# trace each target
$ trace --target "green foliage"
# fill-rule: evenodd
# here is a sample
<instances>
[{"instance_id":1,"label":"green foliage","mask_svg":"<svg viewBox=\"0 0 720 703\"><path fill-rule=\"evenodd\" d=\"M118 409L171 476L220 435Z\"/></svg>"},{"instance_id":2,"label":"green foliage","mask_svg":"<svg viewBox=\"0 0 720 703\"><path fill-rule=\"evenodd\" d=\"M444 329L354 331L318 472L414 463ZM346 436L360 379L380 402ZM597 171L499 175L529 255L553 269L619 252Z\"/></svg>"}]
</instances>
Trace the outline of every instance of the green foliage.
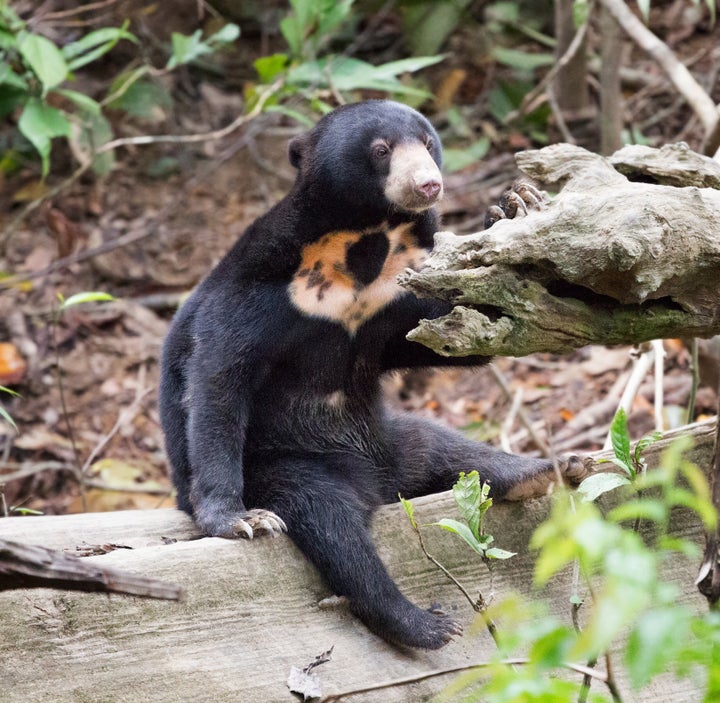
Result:
<instances>
[{"instance_id":1,"label":"green foliage","mask_svg":"<svg viewBox=\"0 0 720 703\"><path fill-rule=\"evenodd\" d=\"M193 34L188 36L174 32L171 36L172 52L167 64L166 68L171 70L181 65L193 62L202 56L210 54L222 47L235 41L240 36L240 28L232 23L228 23L219 31L205 39L202 38L202 30L198 29Z\"/></svg>"},{"instance_id":2,"label":"green foliage","mask_svg":"<svg viewBox=\"0 0 720 703\"><path fill-rule=\"evenodd\" d=\"M695 687L704 687L703 703L715 701L720 693L720 612L702 612L678 602L679 584L661 580L661 574L670 572L682 559L699 559L698 545L671 532L670 516L677 507L690 511L708 530L717 527L717 517L704 474L683 456L692 443L688 437L678 439L662 455L659 467L651 472L640 471L642 451L656 438L650 436L631 452L626 420L620 415L613 424L615 454L632 472L622 478L637 488L637 495L605 514L590 500L576 505L572 494L564 490L555 496L550 517L535 530L530 546L538 552L534 573L535 586L542 587L573 564L583 578L588 592L585 598L573 594L566 623L539 596L530 601L512 593L482 612L483 623L492 622L498 651L490 663L458 676L443 693L440 699L453 702L518 703L537 701L548 703L575 703L581 694L594 703L615 700L608 683L605 689L597 680L590 691L583 689L582 674L593 671L594 662L611 654L620 658L634 692L645 688L658 674L671 673L678 677L692 677ZM457 535L486 561L491 555L490 538L482 525L492 502L487 484L481 485L477 471L460 477L452 492L463 522L446 518L434 524ZM641 517L652 523L645 540L629 522ZM571 625L570 611L583 607L583 628ZM410 501L400 500L415 530L419 530ZM524 661L522 666L508 664L513 661ZM557 669L566 670L562 677L557 677Z\"/></svg>"},{"instance_id":3,"label":"green foliage","mask_svg":"<svg viewBox=\"0 0 720 703\"><path fill-rule=\"evenodd\" d=\"M79 304L91 302L105 302L114 301L115 299L112 295L104 292L81 292L71 296L66 299L61 293L57 293L60 304L60 312L64 311L70 307Z\"/></svg>"},{"instance_id":4,"label":"green foliage","mask_svg":"<svg viewBox=\"0 0 720 703\"><path fill-rule=\"evenodd\" d=\"M377 66L356 58L333 53L330 49L334 41L354 23L353 0L334 1L330 0L290 0L291 11L280 23L281 32L288 45L288 53L278 53L258 59L253 63L261 85L274 85L275 94L266 103L265 110L282 112L304 123L309 120L300 113L285 106L284 102L291 97L299 97L307 101L313 110L325 113L331 109L324 97L328 90L350 102L360 91L381 92L411 100L422 100L431 96L424 88L405 82L404 77L441 61L443 56L418 56L385 63ZM251 107L258 96L258 89L253 89L248 96Z\"/></svg>"},{"instance_id":5,"label":"green foliage","mask_svg":"<svg viewBox=\"0 0 720 703\"><path fill-rule=\"evenodd\" d=\"M106 173L115 165L111 152L96 157L97 147L113 138L111 125L102 112L104 108L122 109L134 115L147 116L156 104L167 104L167 94L155 84L139 80L150 71L150 66L143 66L113 82L108 99L100 102L82 93L61 86L74 80L76 71L101 58L122 40L138 43L136 37L128 31L128 21L120 27L105 27L92 31L75 41L59 46L46 37L31 30L5 2L0 1L0 119L19 109L17 129L40 157L43 179L49 173L52 142L57 138L66 138L80 163L91 165L98 174ZM203 40L201 29L189 36L173 33L172 48L166 70L194 61L234 41L239 35L239 27L227 23L221 30ZM3 159L0 168L15 169L14 162Z\"/></svg>"},{"instance_id":6,"label":"green foliage","mask_svg":"<svg viewBox=\"0 0 720 703\"><path fill-rule=\"evenodd\" d=\"M103 28L89 33L80 39L59 47L42 35L32 32L6 3L0 3L0 105L0 118L20 107L21 111L17 125L19 131L35 149L41 160L43 178L49 173L51 141L58 137L70 138L76 129L80 134L96 128L101 110L99 103L87 96L75 91L60 88L61 84L73 80L75 71L107 53L122 39L137 41L127 29L127 23L119 28ZM50 101L73 106L60 108L53 106Z\"/></svg>"},{"instance_id":7,"label":"green foliage","mask_svg":"<svg viewBox=\"0 0 720 703\"><path fill-rule=\"evenodd\" d=\"M645 461L642 455L648 447L661 438L661 433L653 432L639 440L635 445L635 449L631 451L631 442L627 422L627 414L621 407L617 412L612 422L610 431L611 443L614 455L610 461L623 470L625 475L614 473L600 473L592 475L585 479L579 487L578 491L585 501L594 501L601 495L622 486L633 484L639 489L638 477L645 473Z\"/></svg>"},{"instance_id":8,"label":"green foliage","mask_svg":"<svg viewBox=\"0 0 720 703\"><path fill-rule=\"evenodd\" d=\"M485 515L492 505L492 500L489 496L490 486L486 483L480 485L479 475L477 471L473 471L468 474L461 472L458 480L453 488L453 496L461 516L465 522L447 518L431 524L457 535L461 539L484 559L508 559L516 554L493 546L494 537L486 533L483 522Z\"/></svg>"}]
</instances>

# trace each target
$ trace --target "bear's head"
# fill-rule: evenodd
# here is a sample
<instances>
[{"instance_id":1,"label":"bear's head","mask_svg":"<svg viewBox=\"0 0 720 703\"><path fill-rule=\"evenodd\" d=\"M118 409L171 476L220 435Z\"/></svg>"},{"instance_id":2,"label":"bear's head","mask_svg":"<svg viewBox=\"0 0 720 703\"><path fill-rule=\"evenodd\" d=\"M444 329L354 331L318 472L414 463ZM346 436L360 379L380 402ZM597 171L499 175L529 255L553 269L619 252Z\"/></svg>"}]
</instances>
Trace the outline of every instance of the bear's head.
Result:
<instances>
[{"instance_id":1,"label":"bear's head","mask_svg":"<svg viewBox=\"0 0 720 703\"><path fill-rule=\"evenodd\" d=\"M420 213L431 208L443 194L441 173L442 149L438 135L426 118L408 106L390 101L372 100L340 107L322 118L311 131L292 140L289 146L289 161L299 170L298 183L299 188L320 197L327 206L353 213L359 221L378 222L396 212Z\"/></svg>"}]
</instances>

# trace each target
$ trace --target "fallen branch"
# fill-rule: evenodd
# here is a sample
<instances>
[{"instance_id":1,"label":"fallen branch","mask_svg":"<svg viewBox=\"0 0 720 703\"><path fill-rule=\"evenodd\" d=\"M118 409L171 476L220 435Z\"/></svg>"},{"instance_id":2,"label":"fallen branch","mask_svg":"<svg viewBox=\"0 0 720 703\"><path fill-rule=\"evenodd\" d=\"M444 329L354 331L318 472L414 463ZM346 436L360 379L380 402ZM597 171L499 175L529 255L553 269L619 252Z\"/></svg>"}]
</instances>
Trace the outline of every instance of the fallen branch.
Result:
<instances>
[{"instance_id":1,"label":"fallen branch","mask_svg":"<svg viewBox=\"0 0 720 703\"><path fill-rule=\"evenodd\" d=\"M0 539L0 590L24 588L58 588L69 590L92 592L102 591L129 594L156 599L179 600L183 597L183 588L163 581L138 576L118 570L102 567L74 556L40 546L26 544Z\"/></svg>"},{"instance_id":2,"label":"fallen branch","mask_svg":"<svg viewBox=\"0 0 720 703\"><path fill-rule=\"evenodd\" d=\"M405 677L341 693L327 695L321 699L320 703L336 703L353 696L416 683L433 678L500 665L512 666L529 664L529 659L523 658L510 658L497 661L485 661L412 676ZM607 678L605 674L589 667L580 664L570 663L563 663L562 667L572 670L594 679L607 683Z\"/></svg>"}]
</instances>

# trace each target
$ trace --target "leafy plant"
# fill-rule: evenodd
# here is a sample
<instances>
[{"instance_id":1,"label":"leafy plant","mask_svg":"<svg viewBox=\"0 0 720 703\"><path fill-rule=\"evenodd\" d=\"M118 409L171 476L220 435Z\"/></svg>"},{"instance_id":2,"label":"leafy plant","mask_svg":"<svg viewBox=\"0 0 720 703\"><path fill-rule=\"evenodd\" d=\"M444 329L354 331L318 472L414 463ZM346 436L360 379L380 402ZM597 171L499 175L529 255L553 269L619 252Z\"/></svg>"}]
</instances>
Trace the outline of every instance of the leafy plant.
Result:
<instances>
[{"instance_id":1,"label":"leafy plant","mask_svg":"<svg viewBox=\"0 0 720 703\"><path fill-rule=\"evenodd\" d=\"M624 474L605 472L592 475L585 479L579 487L578 491L585 501L593 501L603 494L621 486L635 482L638 476L645 473L646 464L643 454L648 447L661 438L660 432L654 432L644 437L637 442L634 450L631 450L631 442L627 422L627 414L621 407L617 412L612 422L610 431L611 443L614 455L609 461L623 470Z\"/></svg>"},{"instance_id":2,"label":"leafy plant","mask_svg":"<svg viewBox=\"0 0 720 703\"><path fill-rule=\"evenodd\" d=\"M353 57L332 53L329 49L335 38L355 20L352 12L353 0L345 0L336 3L329 0L290 0L291 12L280 22L280 28L288 47L288 53L278 53L258 59L253 63L262 84L278 83L277 95L268 105L267 110L285 112L305 123L308 119L282 104L286 98L297 96L307 100L314 109L325 112L331 108L323 97L323 91L331 91L344 100L343 96L358 91L378 91L417 100L431 97L423 88L403 82L402 77L406 74L411 74L442 60L442 56L420 56L388 62L377 66Z\"/></svg>"},{"instance_id":3,"label":"leafy plant","mask_svg":"<svg viewBox=\"0 0 720 703\"><path fill-rule=\"evenodd\" d=\"M91 165L97 173L106 173L112 168L114 161L111 153L96 155L96 148L113 137L112 127L102 111L107 107L133 110L135 100L146 99L149 91L155 96L159 93L147 82L128 95L134 85L153 70L150 66L141 66L113 83L107 99L98 101L83 93L63 86L75 80L75 72L105 55L122 40L138 43L137 39L129 30L127 21L120 27L105 27L92 31L75 41L59 46L43 35L32 31L9 6L7 0L0 0L0 119L19 109L17 128L40 157L42 178L49 174L51 148L54 138L66 138L76 158L85 165ZM235 40L239 34L239 27L227 23L221 30L203 40L200 29L188 37L174 32L166 71L196 60ZM14 168L15 160L3 158L2 166L9 169Z\"/></svg>"},{"instance_id":4,"label":"leafy plant","mask_svg":"<svg viewBox=\"0 0 720 703\"><path fill-rule=\"evenodd\" d=\"M0 118L19 108L18 129L40 156L43 178L49 173L51 142L56 137L71 138L74 131L89 133L104 121L99 103L85 94L60 86L73 79L76 70L98 59L111 50L122 39L137 42L136 38L127 30L127 23L118 28L107 27L90 32L78 40L59 47L42 35L31 31L5 1L0 6L0 112ZM55 107L56 104L69 107Z\"/></svg>"},{"instance_id":5,"label":"leafy plant","mask_svg":"<svg viewBox=\"0 0 720 703\"><path fill-rule=\"evenodd\" d=\"M444 519L432 524L457 535L484 559L508 559L516 554L490 545L494 543L494 537L486 533L483 523L486 514L493 502L489 496L490 486L486 483L480 484L479 475L476 470L468 474L461 472L458 480L453 487L453 496L460 513L466 523L451 519Z\"/></svg>"},{"instance_id":6,"label":"leafy plant","mask_svg":"<svg viewBox=\"0 0 720 703\"><path fill-rule=\"evenodd\" d=\"M720 612L697 613L697 609L679 602L680 585L663 580L662 574L674 571L681 559L697 559L701 552L695 543L671 532L670 514L678 505L687 509L708 528L717 524L703 472L682 457L690 445L686 437L669 446L656 470L637 475L636 482L643 488L654 488L653 499L640 498L623 503L605 515L591 501L575 505L571 493L565 491L555 495L551 516L535 530L530 546L539 551L534 570L535 585L542 588L561 571L576 562L586 587L584 626L574 625L553 613L540 595L531 602L512 594L493 605L482 615L495 623L498 651L493 660L458 677L444 693L443 700L495 703L524 703L529 700L545 703L574 703L588 698L591 681L597 681L590 698L594 701L623 701L623 693L613 675L620 664L610 659L619 656L633 691L640 691L662 673L670 672L679 677L691 677L703 690L702 703L718 700L720 688ZM626 521L640 517L650 520L654 526L648 543ZM462 503L478 506L476 490L464 484L458 491ZM478 523L477 510L464 510L468 526ZM605 672L595 670L594 663L605 658ZM558 668L570 673L556 677Z\"/></svg>"}]
</instances>

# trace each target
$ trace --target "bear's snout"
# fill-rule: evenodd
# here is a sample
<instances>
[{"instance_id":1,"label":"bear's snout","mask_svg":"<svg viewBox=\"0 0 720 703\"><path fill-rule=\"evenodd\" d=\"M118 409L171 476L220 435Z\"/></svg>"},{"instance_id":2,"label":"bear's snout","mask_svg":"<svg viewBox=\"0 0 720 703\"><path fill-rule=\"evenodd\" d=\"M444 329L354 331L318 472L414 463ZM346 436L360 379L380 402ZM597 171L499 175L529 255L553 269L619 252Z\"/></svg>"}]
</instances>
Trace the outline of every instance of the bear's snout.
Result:
<instances>
[{"instance_id":1,"label":"bear's snout","mask_svg":"<svg viewBox=\"0 0 720 703\"><path fill-rule=\"evenodd\" d=\"M397 145L393 151L385 187L385 195L388 200L400 209L408 211L420 212L433 206L441 198L443 191L442 178L439 168L423 143L419 142L411 142Z\"/></svg>"},{"instance_id":2,"label":"bear's snout","mask_svg":"<svg viewBox=\"0 0 720 703\"><path fill-rule=\"evenodd\" d=\"M435 202L442 187L442 184L436 180L427 180L427 181L420 183L415 186L416 191L430 202Z\"/></svg>"}]
</instances>

